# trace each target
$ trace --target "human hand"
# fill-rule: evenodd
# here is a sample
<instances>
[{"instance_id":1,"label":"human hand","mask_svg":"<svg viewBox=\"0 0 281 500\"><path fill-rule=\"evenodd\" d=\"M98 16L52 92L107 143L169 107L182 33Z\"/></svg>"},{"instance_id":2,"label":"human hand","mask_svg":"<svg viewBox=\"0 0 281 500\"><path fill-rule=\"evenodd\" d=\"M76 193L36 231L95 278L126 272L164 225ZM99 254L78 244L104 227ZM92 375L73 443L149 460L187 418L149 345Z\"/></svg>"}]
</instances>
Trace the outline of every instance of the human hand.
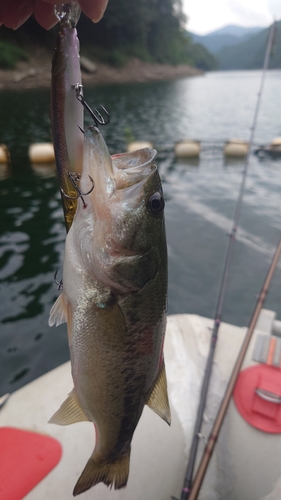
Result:
<instances>
[{"instance_id":1,"label":"human hand","mask_svg":"<svg viewBox=\"0 0 281 500\"><path fill-rule=\"evenodd\" d=\"M54 4L60 4L67 3L67 0L0 0L0 25L4 24L7 28L18 29L33 13L38 23L46 29L52 28L58 21L54 13ZM93 22L97 22L102 18L108 2L108 0L78 0L79 5L86 16L93 20Z\"/></svg>"}]
</instances>

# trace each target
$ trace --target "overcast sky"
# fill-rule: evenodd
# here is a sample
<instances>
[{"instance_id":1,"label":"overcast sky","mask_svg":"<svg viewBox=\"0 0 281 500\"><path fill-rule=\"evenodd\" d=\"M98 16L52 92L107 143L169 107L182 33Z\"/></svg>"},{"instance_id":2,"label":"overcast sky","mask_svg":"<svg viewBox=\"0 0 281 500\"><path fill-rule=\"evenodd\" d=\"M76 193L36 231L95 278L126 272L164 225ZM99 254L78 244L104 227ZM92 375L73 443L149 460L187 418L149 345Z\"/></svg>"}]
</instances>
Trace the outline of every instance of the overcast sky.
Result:
<instances>
[{"instance_id":1,"label":"overcast sky","mask_svg":"<svg viewBox=\"0 0 281 500\"><path fill-rule=\"evenodd\" d=\"M205 34L220 28L229 24L234 24L247 27L262 26L268 26L272 23L274 15L278 21L281 17L281 0L182 0L184 13L188 16L188 20L187 29L198 34Z\"/></svg>"}]
</instances>

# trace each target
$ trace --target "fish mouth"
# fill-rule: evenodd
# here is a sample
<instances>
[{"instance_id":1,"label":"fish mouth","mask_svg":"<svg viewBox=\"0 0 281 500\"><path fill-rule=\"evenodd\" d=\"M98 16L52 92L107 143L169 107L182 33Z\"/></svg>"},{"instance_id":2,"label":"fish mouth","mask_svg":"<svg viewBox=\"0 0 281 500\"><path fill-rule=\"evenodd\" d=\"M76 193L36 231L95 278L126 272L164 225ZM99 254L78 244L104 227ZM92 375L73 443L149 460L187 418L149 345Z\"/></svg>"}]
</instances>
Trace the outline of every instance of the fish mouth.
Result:
<instances>
[{"instance_id":1,"label":"fish mouth","mask_svg":"<svg viewBox=\"0 0 281 500\"><path fill-rule=\"evenodd\" d=\"M158 152L152 148L146 148L130 153L123 153L110 156L107 146L99 129L94 126L89 126L84 133L84 154L83 171L81 181L81 185L82 191L88 184L88 178L89 174L94 180L97 188L105 191L110 196L117 190L126 189L140 183L146 182L147 178L155 172L156 168L154 162Z\"/></svg>"},{"instance_id":2,"label":"fish mouth","mask_svg":"<svg viewBox=\"0 0 281 500\"><path fill-rule=\"evenodd\" d=\"M152 148L145 148L129 153L116 154L111 156L116 174L119 169L119 175L116 175L116 189L123 189L131 186L141 181L151 175L156 169L154 162L158 152ZM125 172L125 176L121 174Z\"/></svg>"}]
</instances>

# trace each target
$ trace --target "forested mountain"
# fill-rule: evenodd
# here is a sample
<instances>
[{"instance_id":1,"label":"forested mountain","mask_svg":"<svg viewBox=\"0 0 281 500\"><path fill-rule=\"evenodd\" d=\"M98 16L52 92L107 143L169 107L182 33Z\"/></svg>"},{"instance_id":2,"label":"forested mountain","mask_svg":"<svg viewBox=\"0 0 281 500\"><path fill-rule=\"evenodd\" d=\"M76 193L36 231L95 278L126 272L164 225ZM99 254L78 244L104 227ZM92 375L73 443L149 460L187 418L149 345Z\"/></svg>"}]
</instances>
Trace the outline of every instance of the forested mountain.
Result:
<instances>
[{"instance_id":1,"label":"forested mountain","mask_svg":"<svg viewBox=\"0 0 281 500\"><path fill-rule=\"evenodd\" d=\"M263 27L247 27L236 25L230 24L211 32L213 33L209 33L209 35L216 36L226 35L230 35L238 37L238 38L249 37L255 34L263 29Z\"/></svg>"},{"instance_id":2,"label":"forested mountain","mask_svg":"<svg viewBox=\"0 0 281 500\"><path fill-rule=\"evenodd\" d=\"M82 14L77 27L82 49L91 57L117 66L125 63L128 57L135 57L150 62L177 64L184 63L206 70L214 69L216 65L215 59L203 46L192 43L184 28L185 17L182 11L181 0L110 0L104 16L99 23L95 24ZM23 27L13 33L13 39L21 46L26 44L28 37L39 43L43 41L44 45L51 47L54 42L56 28L47 33L35 23L34 19L30 19ZM0 33L11 42L11 35L1 26Z\"/></svg>"},{"instance_id":3,"label":"forested mountain","mask_svg":"<svg viewBox=\"0 0 281 500\"><path fill-rule=\"evenodd\" d=\"M258 69L262 68L270 28L266 28L245 41L231 47L225 47L220 51L216 55L220 69L226 70L235 69ZM281 68L281 20L277 24L277 28L274 46L273 49L272 56L269 63L269 68L274 69Z\"/></svg>"},{"instance_id":4,"label":"forested mountain","mask_svg":"<svg viewBox=\"0 0 281 500\"><path fill-rule=\"evenodd\" d=\"M200 43L206 47L209 52L211 52L217 61L217 67L221 70L258 69L262 68L270 27L265 29L261 28L246 28L233 25L230 25L204 36L200 36L195 34L189 33L192 41ZM274 46L272 55L269 65L270 68L281 68L281 20L277 24L277 28Z\"/></svg>"},{"instance_id":5,"label":"forested mountain","mask_svg":"<svg viewBox=\"0 0 281 500\"><path fill-rule=\"evenodd\" d=\"M82 16L78 26L81 42L91 43L92 47L96 47L110 51L109 57L113 58L119 54L135 56L148 61L173 64L186 63L206 70L214 68L216 64L215 59L202 47L194 46L190 38L186 36L184 26L185 18L181 6L181 0L139 0L135 3L130 0L110 0L103 19L93 28L92 23L86 18Z\"/></svg>"},{"instance_id":6,"label":"forested mountain","mask_svg":"<svg viewBox=\"0 0 281 500\"><path fill-rule=\"evenodd\" d=\"M190 32L189 34L193 42L202 44L208 51L215 55L223 48L226 46L233 46L245 41L250 38L257 33L263 30L263 28L255 27L257 28L247 28L234 25L228 25L223 28L214 31L206 35L198 35L194 33Z\"/></svg>"}]
</instances>

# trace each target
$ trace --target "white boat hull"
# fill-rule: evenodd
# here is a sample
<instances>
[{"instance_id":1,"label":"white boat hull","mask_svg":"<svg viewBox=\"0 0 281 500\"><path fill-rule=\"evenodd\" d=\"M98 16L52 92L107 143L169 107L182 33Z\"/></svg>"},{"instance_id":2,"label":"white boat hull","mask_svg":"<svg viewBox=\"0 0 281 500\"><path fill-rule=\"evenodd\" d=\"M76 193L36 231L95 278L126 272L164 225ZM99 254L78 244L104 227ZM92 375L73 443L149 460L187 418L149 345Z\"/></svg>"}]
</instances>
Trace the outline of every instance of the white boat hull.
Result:
<instances>
[{"instance_id":1,"label":"white boat hull","mask_svg":"<svg viewBox=\"0 0 281 500\"><path fill-rule=\"evenodd\" d=\"M133 439L129 481L125 489L114 491L101 484L80 495L82 500L170 500L171 496L179 498L183 481L199 397L200 388L209 346L212 320L193 315L176 315L169 317L165 347L165 356L170 399L172 410L172 424L171 428L149 409L145 408ZM72 388L70 363L66 363L29 384L13 394L0 412L0 426L10 426L47 434L58 439L62 445L63 455L59 463L25 498L29 500L71 500L73 488L94 448L94 429L91 423L79 423L65 427L48 424L48 420L58 408ZM281 435L262 432L251 426L241 417L232 401L199 496L200 500L281 500ZM204 449L205 439L208 435L246 330L246 329L222 323L220 336L215 355L214 366L199 448L200 452ZM253 364L251 357L257 329L247 355L244 366Z\"/></svg>"}]
</instances>

